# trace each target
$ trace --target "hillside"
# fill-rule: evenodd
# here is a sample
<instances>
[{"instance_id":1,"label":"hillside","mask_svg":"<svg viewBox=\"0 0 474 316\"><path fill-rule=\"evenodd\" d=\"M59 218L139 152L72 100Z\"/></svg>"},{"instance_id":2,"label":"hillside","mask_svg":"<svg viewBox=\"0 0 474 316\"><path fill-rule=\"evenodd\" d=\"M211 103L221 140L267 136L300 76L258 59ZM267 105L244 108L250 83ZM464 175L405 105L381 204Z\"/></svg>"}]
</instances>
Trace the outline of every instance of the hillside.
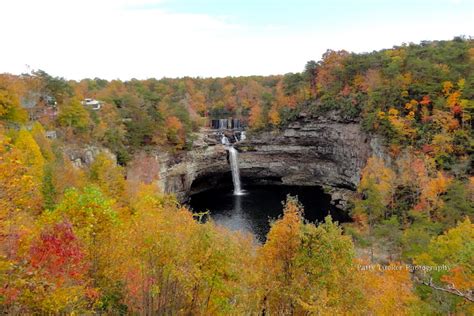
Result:
<instances>
[{"instance_id":1,"label":"hillside","mask_svg":"<svg viewBox=\"0 0 474 316\"><path fill-rule=\"evenodd\" d=\"M72 81L39 70L23 75L0 74L0 311L9 314L201 314L324 314L386 315L391 314L474 314L474 223L473 125L474 105L474 39L459 37L452 40L404 44L395 48L361 54L328 50L320 61L309 61L302 72L266 77L187 78L110 81L97 78ZM334 223L329 215L322 224L306 222L303 208L296 198L288 196L283 215L274 221L263 245L249 234L232 231L206 219L206 214L193 214L154 180L161 175L174 177L182 194L187 195L197 177L203 186L219 185L214 173L227 171L228 162L223 144L203 141L202 131L213 118L238 118L245 124L251 138L235 147L242 151L243 176L263 180L344 189L344 209L353 221L344 224ZM89 148L86 164L76 164L70 151ZM130 170L137 170L153 180L144 182L131 176ZM379 142L376 153L370 141L376 138ZM169 165L163 166L160 154Z\"/></svg>"}]
</instances>

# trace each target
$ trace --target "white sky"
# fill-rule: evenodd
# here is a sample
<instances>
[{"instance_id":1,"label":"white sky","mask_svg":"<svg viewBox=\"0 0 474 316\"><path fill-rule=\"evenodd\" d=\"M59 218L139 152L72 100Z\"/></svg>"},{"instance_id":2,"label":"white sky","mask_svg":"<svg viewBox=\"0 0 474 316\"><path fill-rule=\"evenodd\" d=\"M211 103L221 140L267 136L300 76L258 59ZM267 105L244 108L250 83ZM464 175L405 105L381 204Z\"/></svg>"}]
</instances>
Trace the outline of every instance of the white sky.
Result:
<instances>
[{"instance_id":1,"label":"white sky","mask_svg":"<svg viewBox=\"0 0 474 316\"><path fill-rule=\"evenodd\" d=\"M27 64L33 69L41 69L53 75L73 79L100 77L107 79L119 78L124 80L132 78L199 76L256 75L280 74L301 71L308 60L313 59L318 60L326 49L343 49L359 52L391 47L406 42L437 39L450 39L457 35L474 35L474 0L440 0L433 10L417 11L419 6L410 12L410 7L401 7L395 11L355 11L341 18L334 12L320 12L301 25L284 23L279 23L280 16L263 24L241 19L239 15L220 15L213 13L172 10L161 8L157 0L0 0L0 40L0 71L18 74L27 71ZM430 6L437 1L422 1L420 5Z\"/></svg>"}]
</instances>

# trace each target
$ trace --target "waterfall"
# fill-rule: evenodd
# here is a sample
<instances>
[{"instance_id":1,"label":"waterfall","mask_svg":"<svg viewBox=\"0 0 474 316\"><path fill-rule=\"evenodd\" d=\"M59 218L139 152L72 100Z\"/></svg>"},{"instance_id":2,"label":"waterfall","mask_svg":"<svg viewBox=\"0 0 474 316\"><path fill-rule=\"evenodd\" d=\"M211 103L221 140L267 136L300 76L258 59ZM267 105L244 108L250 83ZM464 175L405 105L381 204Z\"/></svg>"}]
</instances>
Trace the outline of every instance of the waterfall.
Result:
<instances>
[{"instance_id":1,"label":"waterfall","mask_svg":"<svg viewBox=\"0 0 474 316\"><path fill-rule=\"evenodd\" d=\"M228 119L219 119L219 129L228 129Z\"/></svg>"},{"instance_id":2,"label":"waterfall","mask_svg":"<svg viewBox=\"0 0 474 316\"><path fill-rule=\"evenodd\" d=\"M226 149L228 149L229 155L229 159L232 173L232 177L234 188L234 195L242 195L243 193L241 189L240 176L239 172L238 159L238 152L234 147L230 146Z\"/></svg>"},{"instance_id":3,"label":"waterfall","mask_svg":"<svg viewBox=\"0 0 474 316\"><path fill-rule=\"evenodd\" d=\"M223 145L228 146L230 145L229 139L224 135L222 135L221 142Z\"/></svg>"}]
</instances>

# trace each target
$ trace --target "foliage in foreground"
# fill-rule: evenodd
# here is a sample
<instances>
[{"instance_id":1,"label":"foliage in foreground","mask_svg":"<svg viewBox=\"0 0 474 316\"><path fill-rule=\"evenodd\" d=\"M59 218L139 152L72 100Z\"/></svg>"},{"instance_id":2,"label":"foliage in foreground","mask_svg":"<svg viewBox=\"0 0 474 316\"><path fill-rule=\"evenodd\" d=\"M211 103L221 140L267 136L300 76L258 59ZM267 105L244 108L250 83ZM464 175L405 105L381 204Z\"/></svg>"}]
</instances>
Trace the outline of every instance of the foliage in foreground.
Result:
<instances>
[{"instance_id":1,"label":"foliage in foreground","mask_svg":"<svg viewBox=\"0 0 474 316\"><path fill-rule=\"evenodd\" d=\"M406 270L391 278L378 271L366 276L356 269L359 263L355 260L353 243L329 217L319 226L304 222L301 207L295 199L288 198L283 216L275 221L264 245L257 244L252 237L217 226L211 221L200 223L190 211L177 204L173 197L163 195L153 186L141 185L138 190L130 191L119 167L110 163L105 156L98 158L89 170L82 171L71 166L68 160L52 152L48 140L39 146L35 139L41 139L41 128L32 133L25 130L17 132L4 130L1 134L0 187L1 218L0 297L2 312L10 314L86 313L135 314L208 314L349 313L356 314L404 311L408 313L417 299ZM395 299L396 292L381 290L388 285L405 289L403 299ZM387 304L373 304L375 298L382 294ZM52 172L41 172L50 168Z\"/></svg>"},{"instance_id":2,"label":"foliage in foreground","mask_svg":"<svg viewBox=\"0 0 474 316\"><path fill-rule=\"evenodd\" d=\"M200 79L188 78L121 82L90 79L74 82L52 77L41 71L22 76L0 75L0 311L10 314L93 313L124 314L400 314L473 314L474 180L472 176L472 137L474 48L472 39L457 38L452 41L424 42L366 54L328 51L319 62L308 62L304 73L267 77ZM360 120L367 131L383 136L386 151L384 157L371 157L363 171L352 214L355 223L344 225L344 231L329 218L318 226L304 222L300 205L292 197L287 200L283 217L274 222L264 245L259 245L250 237L218 227L211 221L201 223L171 197L161 194L155 187L130 185L124 177L124 169L104 154L99 155L88 170L77 169L61 151L62 142L98 144L112 149L122 166L128 161L130 152L154 145L172 151L187 149L192 141L192 131L203 124L203 117L237 116L247 121L251 129L277 128L295 117L299 111L314 112L337 111L344 120ZM86 97L101 98L105 103L99 112L85 109L79 100ZM419 267L448 266L449 270L407 271L406 264ZM21 108L30 96L42 95L34 108ZM58 131L60 140L48 141L43 127ZM380 262L388 269L367 268ZM58 113L50 101L51 96L56 100Z\"/></svg>"}]
</instances>

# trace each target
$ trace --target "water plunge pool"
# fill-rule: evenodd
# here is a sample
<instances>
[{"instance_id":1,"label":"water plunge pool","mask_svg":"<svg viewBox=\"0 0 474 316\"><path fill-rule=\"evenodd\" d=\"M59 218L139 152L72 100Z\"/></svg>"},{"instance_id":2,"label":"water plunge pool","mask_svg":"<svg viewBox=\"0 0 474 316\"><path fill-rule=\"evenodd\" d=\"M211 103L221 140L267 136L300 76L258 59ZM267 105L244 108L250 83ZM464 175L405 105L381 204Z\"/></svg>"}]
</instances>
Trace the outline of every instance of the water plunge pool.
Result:
<instances>
[{"instance_id":1,"label":"water plunge pool","mask_svg":"<svg viewBox=\"0 0 474 316\"><path fill-rule=\"evenodd\" d=\"M259 185L245 186L245 194L241 195L233 195L233 187L220 187L211 189L191 196L189 201L189 205L194 212L200 212L209 211L212 218L216 223L227 227L232 230L238 230L253 233L257 239L263 243L270 228L269 220L277 218L283 214L283 203L286 199L287 194L294 196L298 196L298 199L304 207L304 217L311 222L321 222L329 213L334 221L345 222L350 221L350 217L344 212L333 207L330 203L330 196L324 193L322 188L314 186Z\"/></svg>"}]
</instances>

